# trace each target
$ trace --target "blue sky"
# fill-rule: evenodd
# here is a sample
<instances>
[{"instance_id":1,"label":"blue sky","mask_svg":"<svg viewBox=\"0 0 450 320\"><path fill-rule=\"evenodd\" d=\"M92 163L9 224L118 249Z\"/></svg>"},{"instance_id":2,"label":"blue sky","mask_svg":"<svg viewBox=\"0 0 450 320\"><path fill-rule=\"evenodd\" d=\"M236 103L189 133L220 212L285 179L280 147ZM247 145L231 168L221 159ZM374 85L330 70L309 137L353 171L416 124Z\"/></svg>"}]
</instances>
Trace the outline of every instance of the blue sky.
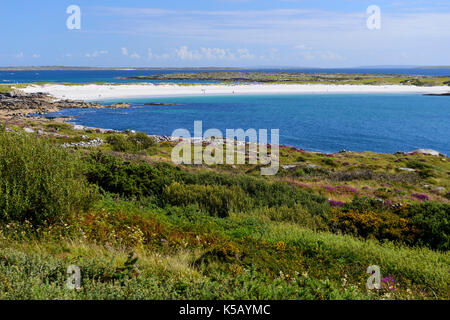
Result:
<instances>
[{"instance_id":1,"label":"blue sky","mask_svg":"<svg viewBox=\"0 0 450 320\"><path fill-rule=\"evenodd\" d=\"M376 65L450 65L450 0L408 0L389 1L375 0L216 0L152 0L148 1L64 0L24 0L20 1L3 1L0 13L0 27L2 31L0 50L0 66L21 66L44 65L135 67L258 66L341 67ZM66 10L69 5L78 5L81 9L81 30L69 30L66 26L67 15ZM369 30L365 24L369 16L365 11L371 4L381 8L381 30Z\"/></svg>"}]
</instances>

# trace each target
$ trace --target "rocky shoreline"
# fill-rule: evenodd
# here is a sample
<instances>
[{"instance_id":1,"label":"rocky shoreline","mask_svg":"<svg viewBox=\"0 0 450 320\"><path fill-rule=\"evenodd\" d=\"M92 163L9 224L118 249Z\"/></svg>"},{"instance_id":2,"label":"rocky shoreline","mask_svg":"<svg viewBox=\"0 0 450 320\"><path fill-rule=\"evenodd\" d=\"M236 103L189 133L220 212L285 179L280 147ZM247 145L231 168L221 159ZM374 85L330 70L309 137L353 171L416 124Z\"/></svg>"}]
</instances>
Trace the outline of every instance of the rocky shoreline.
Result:
<instances>
[{"instance_id":1,"label":"rocky shoreline","mask_svg":"<svg viewBox=\"0 0 450 320\"><path fill-rule=\"evenodd\" d=\"M14 119L27 117L32 114L36 114L43 115L48 113L57 112L64 109L73 108L96 108L94 109L106 108L119 109L132 108L128 103L121 103L109 105L80 101L68 100L70 99L63 100L59 100L50 96L50 95L43 93L24 93L20 91L14 91L12 92L0 94L0 119Z\"/></svg>"}]
</instances>

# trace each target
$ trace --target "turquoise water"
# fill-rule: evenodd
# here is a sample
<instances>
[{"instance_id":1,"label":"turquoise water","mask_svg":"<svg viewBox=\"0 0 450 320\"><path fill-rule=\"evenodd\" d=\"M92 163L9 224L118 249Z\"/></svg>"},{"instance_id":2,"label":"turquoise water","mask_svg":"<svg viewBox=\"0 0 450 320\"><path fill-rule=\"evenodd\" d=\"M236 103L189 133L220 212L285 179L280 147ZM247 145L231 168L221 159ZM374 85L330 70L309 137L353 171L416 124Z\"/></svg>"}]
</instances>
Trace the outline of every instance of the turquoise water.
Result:
<instances>
[{"instance_id":1,"label":"turquoise water","mask_svg":"<svg viewBox=\"0 0 450 320\"><path fill-rule=\"evenodd\" d=\"M110 102L125 101L138 108L117 110L103 109L70 109L50 115L77 116L76 124L121 130L132 129L156 135L171 135L175 129L184 128L193 132L193 123L197 120L203 120L203 130L214 128L220 129L225 135L225 129L280 129L280 143L305 149L309 151L336 152L342 149L354 151L370 151L388 153L399 151L409 151L419 148L431 148L450 155L450 97L434 97L415 94L306 94L302 95L260 95L183 97L132 99L105 101ZM165 102L180 104L175 106L143 106L147 102Z\"/></svg>"}]
</instances>

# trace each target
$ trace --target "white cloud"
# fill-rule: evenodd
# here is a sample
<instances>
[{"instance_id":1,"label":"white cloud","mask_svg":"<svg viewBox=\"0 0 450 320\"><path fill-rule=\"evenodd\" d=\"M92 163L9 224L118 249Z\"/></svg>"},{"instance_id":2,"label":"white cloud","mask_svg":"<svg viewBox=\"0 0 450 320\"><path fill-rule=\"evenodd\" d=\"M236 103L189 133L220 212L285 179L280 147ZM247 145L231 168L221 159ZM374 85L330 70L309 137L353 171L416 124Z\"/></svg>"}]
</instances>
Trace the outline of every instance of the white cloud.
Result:
<instances>
[{"instance_id":1,"label":"white cloud","mask_svg":"<svg viewBox=\"0 0 450 320\"><path fill-rule=\"evenodd\" d=\"M134 53L130 55L130 58L133 59L140 59L140 55L136 53Z\"/></svg>"},{"instance_id":2,"label":"white cloud","mask_svg":"<svg viewBox=\"0 0 450 320\"><path fill-rule=\"evenodd\" d=\"M202 57L202 55L197 51L196 50L192 51L186 46L183 46L178 49L175 50L177 57L181 59L182 60L194 60L201 59Z\"/></svg>"},{"instance_id":3,"label":"white cloud","mask_svg":"<svg viewBox=\"0 0 450 320\"><path fill-rule=\"evenodd\" d=\"M233 60L235 59L235 55L227 49L215 48L201 48L201 52L204 58L210 60L225 60L225 59L229 60Z\"/></svg>"},{"instance_id":4,"label":"white cloud","mask_svg":"<svg viewBox=\"0 0 450 320\"><path fill-rule=\"evenodd\" d=\"M223 48L207 48L203 47L198 50L190 50L188 46L182 46L175 50L175 56L180 59L184 61L189 60L224 60L233 61L237 59L253 59L257 57L247 49L237 49L235 53L229 49Z\"/></svg>"},{"instance_id":5,"label":"white cloud","mask_svg":"<svg viewBox=\"0 0 450 320\"><path fill-rule=\"evenodd\" d=\"M33 53L32 58L36 59L40 58L40 55L38 54L34 54Z\"/></svg>"},{"instance_id":6,"label":"white cloud","mask_svg":"<svg viewBox=\"0 0 450 320\"><path fill-rule=\"evenodd\" d=\"M166 53L160 54L155 54L151 48L149 48L147 53L147 57L149 60L156 59L161 60L165 60L170 58L170 55Z\"/></svg>"},{"instance_id":7,"label":"white cloud","mask_svg":"<svg viewBox=\"0 0 450 320\"><path fill-rule=\"evenodd\" d=\"M23 58L24 57L24 53L22 52L19 53L14 55L15 58Z\"/></svg>"},{"instance_id":8,"label":"white cloud","mask_svg":"<svg viewBox=\"0 0 450 320\"><path fill-rule=\"evenodd\" d=\"M238 49L237 51L239 55L239 58L244 59L254 59L255 57L255 55L251 53L250 52L248 49Z\"/></svg>"},{"instance_id":9,"label":"white cloud","mask_svg":"<svg viewBox=\"0 0 450 320\"><path fill-rule=\"evenodd\" d=\"M128 49L124 47L122 47L121 50L122 54L126 56L128 56L129 52L128 54Z\"/></svg>"},{"instance_id":10,"label":"white cloud","mask_svg":"<svg viewBox=\"0 0 450 320\"><path fill-rule=\"evenodd\" d=\"M94 58L99 57L99 56L108 54L108 51L104 50L98 51L97 50L92 53L87 53L85 56L89 58Z\"/></svg>"}]
</instances>

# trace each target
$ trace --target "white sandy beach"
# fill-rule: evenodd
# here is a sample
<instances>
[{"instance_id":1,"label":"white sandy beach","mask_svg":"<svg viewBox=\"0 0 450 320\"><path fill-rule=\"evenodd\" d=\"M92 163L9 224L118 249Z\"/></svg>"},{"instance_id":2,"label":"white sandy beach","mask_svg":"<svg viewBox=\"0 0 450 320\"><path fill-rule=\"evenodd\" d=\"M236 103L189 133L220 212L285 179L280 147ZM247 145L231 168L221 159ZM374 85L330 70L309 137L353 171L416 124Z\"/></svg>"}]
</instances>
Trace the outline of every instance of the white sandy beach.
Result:
<instances>
[{"instance_id":1,"label":"white sandy beach","mask_svg":"<svg viewBox=\"0 0 450 320\"><path fill-rule=\"evenodd\" d=\"M185 85L167 84L163 85L143 84L115 85L97 85L93 84L79 85L44 85L40 86L34 85L21 90L27 93L35 93L40 92L47 93L59 99L86 100L92 100L124 98L161 97L198 95L221 95L244 94L306 94L315 93L319 94L334 93L416 93L420 94L433 93L445 93L450 92L450 87L446 86L424 87L397 85L374 86L370 85L328 85L268 84L230 85Z\"/></svg>"}]
</instances>

